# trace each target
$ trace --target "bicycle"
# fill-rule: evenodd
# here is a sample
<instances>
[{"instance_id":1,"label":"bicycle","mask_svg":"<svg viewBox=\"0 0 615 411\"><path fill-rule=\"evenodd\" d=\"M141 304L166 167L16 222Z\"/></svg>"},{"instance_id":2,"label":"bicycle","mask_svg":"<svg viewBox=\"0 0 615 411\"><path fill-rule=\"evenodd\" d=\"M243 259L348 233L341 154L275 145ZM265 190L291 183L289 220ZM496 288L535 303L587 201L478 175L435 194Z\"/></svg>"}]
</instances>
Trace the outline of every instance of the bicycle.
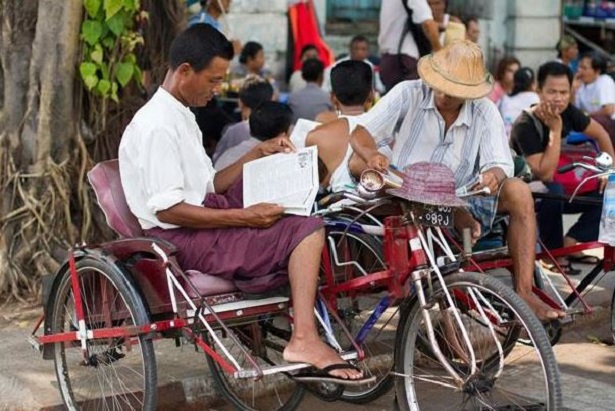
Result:
<instances>
[{"instance_id":1,"label":"bicycle","mask_svg":"<svg viewBox=\"0 0 615 411\"><path fill-rule=\"evenodd\" d=\"M561 336L563 326L572 323L577 315L593 313L593 308L584 300L583 296L599 276L615 269L615 249L611 245L596 241L548 250L541 242L540 244L543 251L536 254L536 260L547 260L555 267L555 272L562 275L571 291L566 295L562 296L546 273L536 264L534 293L553 308L564 309L568 315L566 319L553 321L545 325L550 337L552 344L556 344ZM584 185L589 179L599 176L608 176L615 173L612 164L612 159L605 153L601 153L594 158L585 156L577 161L560 168L558 172L566 172L579 167L592 171L595 175L582 180L576 191L570 197L539 193L534 193L534 198L564 201L574 201L598 206L602 205L602 200L577 196L578 189ZM557 262L557 258L566 256L584 251L603 249L603 256L582 279L576 287L569 277ZM488 250L467 255L467 266L483 271L499 268L510 268L512 264L505 247ZM615 291L611 303L611 325L615 342ZM459 251L463 248L458 245Z\"/></svg>"},{"instance_id":2,"label":"bicycle","mask_svg":"<svg viewBox=\"0 0 615 411\"><path fill-rule=\"evenodd\" d=\"M43 358L54 360L59 387L66 406L71 410L96 408L153 410L156 405L156 364L152 342L161 338L174 338L178 344L191 343L206 353L211 372L223 395L239 409L291 410L298 406L306 389L317 392L321 398L335 400L345 393L337 384L304 384L293 377L309 364L285 364L280 357L292 326L292 303L287 296L277 294L253 300L237 292L233 283L201 273L184 271L175 262L173 246L159 239L134 237L134 222L126 218L116 162L96 166L108 180L102 185L91 179L110 226L127 238L98 245L83 245L70 250L68 259L55 276L44 311L29 340L43 352ZM323 283L320 289L317 316L325 339L340 352L341 357L372 369L366 360L373 358L364 339L366 335L381 335L375 325L387 309L398 313L403 332L395 332L394 371L376 382L394 378L398 396L405 399L403 405L413 409L427 406L415 388L415 380L425 380L419 371L428 373L435 382L447 381L446 390L463 393L463 400L477 406L488 392L494 402L541 404L550 411L562 405L558 370L544 330L519 298L492 279L473 273L455 274L457 267L441 270L435 262L430 248L442 238L440 227L427 228L425 217L435 209L395 199L403 207L403 215L386 217L382 231L386 269ZM354 336L333 306L350 294L375 294L380 291L378 309L373 310ZM539 392L523 393L523 387L511 386L518 395L506 399L492 395L505 392L507 378L521 359L524 367L537 368L543 380ZM431 365L425 369L414 358L415 349ZM373 229L362 224L346 222L365 233ZM534 343L524 346L520 335ZM345 335L347 345L334 335ZM43 335L36 334L44 321Z\"/></svg>"},{"instance_id":3,"label":"bicycle","mask_svg":"<svg viewBox=\"0 0 615 411\"><path fill-rule=\"evenodd\" d=\"M407 274L414 285L411 297L404 299L400 306L401 317L399 321L401 333L397 332L393 376L397 376L395 383L398 398L402 398L401 409L415 409L429 406L431 398L422 398L425 392L436 393L435 398L445 398L457 405L484 407L494 406L505 397L509 406L522 408L557 409L561 404L557 369L546 334L533 314L515 293L494 279L474 273L457 274L460 264L445 240L441 225L451 225L450 207L446 214L439 214L436 206L424 212L416 204L407 207L402 217L385 217L385 256L391 271ZM524 391L521 387L514 388L517 381L516 375L508 376L508 371L519 360L541 370L535 374L546 375L543 387L548 394L533 402L529 390L523 394L512 395L506 389ZM377 287L380 279L375 274L332 287L333 293L344 288ZM435 246L448 257L448 263L442 266L436 260ZM392 305L385 297L374 311L372 319L377 318L379 310ZM392 296L405 294L394 284L388 293ZM373 234L376 227L361 223L360 227ZM494 383L497 379L505 386L502 397L497 398L501 386ZM440 390L424 390L424 385L436 385ZM396 285L402 288L406 278L402 276ZM439 402L437 407L452 406ZM454 403L455 393L461 396ZM489 399L482 397L487 391ZM411 251L406 248L409 242Z\"/></svg>"}]
</instances>

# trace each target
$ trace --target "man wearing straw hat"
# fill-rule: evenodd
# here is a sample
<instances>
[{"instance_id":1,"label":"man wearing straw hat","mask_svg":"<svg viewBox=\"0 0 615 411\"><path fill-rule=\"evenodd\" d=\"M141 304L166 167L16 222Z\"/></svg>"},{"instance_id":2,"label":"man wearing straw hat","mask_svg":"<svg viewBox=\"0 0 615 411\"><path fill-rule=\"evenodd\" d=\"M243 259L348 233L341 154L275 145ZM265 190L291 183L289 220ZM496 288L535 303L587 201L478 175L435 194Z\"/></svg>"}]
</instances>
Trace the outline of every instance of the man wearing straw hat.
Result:
<instances>
[{"instance_id":1,"label":"man wearing straw hat","mask_svg":"<svg viewBox=\"0 0 615 411\"><path fill-rule=\"evenodd\" d=\"M460 209L456 214L457 227L471 227L473 242L491 228L496 212L509 214L508 246L512 258L515 289L542 321L565 316L564 312L549 308L532 293L536 237L536 225L533 200L528 186L520 180L512 178L514 169L503 121L495 105L486 98L493 86L493 78L485 69L481 49L474 43L463 40L449 44L439 51L421 58L418 63L419 80L402 82L395 87L368 113L348 121L351 132L351 143L356 153L366 161L369 167L384 171L392 164L400 168L420 162L442 163L453 171L457 187L463 187L477 180L472 189L488 188L492 196L470 198L470 210ZM394 150L390 159L378 152L376 146L388 142Z\"/></svg>"}]
</instances>

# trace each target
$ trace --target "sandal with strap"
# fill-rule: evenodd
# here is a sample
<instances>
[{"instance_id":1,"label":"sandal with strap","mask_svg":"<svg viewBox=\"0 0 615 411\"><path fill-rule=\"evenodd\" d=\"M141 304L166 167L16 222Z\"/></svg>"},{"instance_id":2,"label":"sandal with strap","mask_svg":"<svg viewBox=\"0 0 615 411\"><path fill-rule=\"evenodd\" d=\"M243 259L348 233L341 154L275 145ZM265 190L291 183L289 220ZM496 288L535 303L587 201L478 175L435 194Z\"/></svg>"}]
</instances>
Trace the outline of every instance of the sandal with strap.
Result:
<instances>
[{"instance_id":1,"label":"sandal with strap","mask_svg":"<svg viewBox=\"0 0 615 411\"><path fill-rule=\"evenodd\" d=\"M582 270L573 267L569 259L565 262L559 263L559 267L560 266L564 274L573 276L581 274ZM557 265L550 262L542 262L542 266L548 270L554 272L559 272Z\"/></svg>"},{"instance_id":2,"label":"sandal with strap","mask_svg":"<svg viewBox=\"0 0 615 411\"><path fill-rule=\"evenodd\" d=\"M585 254L581 254L583 255L570 255L567 257L568 261L583 264L587 264L594 265L598 264L601 260L597 256Z\"/></svg>"},{"instance_id":3,"label":"sandal with strap","mask_svg":"<svg viewBox=\"0 0 615 411\"><path fill-rule=\"evenodd\" d=\"M374 382L377 378L375 376L365 377L358 379L348 379L331 375L330 371L345 369L350 369L358 371L362 371L359 368L349 363L339 363L330 365L322 369L318 369L297 374L292 376L294 380L305 383L322 382L333 383L341 385L346 385L353 386L362 385Z\"/></svg>"}]
</instances>

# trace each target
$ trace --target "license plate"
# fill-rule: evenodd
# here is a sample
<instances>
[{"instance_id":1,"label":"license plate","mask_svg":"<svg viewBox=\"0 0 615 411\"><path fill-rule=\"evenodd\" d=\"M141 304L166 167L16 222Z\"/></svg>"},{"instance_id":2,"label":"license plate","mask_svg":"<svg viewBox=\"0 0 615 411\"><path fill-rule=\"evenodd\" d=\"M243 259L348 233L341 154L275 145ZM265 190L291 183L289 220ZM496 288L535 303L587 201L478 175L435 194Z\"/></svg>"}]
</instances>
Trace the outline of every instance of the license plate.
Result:
<instances>
[{"instance_id":1,"label":"license plate","mask_svg":"<svg viewBox=\"0 0 615 411\"><path fill-rule=\"evenodd\" d=\"M422 225L436 227L453 227L453 210L451 207L439 206L429 206L426 205L419 208L421 209L415 211L418 216L418 220Z\"/></svg>"}]
</instances>

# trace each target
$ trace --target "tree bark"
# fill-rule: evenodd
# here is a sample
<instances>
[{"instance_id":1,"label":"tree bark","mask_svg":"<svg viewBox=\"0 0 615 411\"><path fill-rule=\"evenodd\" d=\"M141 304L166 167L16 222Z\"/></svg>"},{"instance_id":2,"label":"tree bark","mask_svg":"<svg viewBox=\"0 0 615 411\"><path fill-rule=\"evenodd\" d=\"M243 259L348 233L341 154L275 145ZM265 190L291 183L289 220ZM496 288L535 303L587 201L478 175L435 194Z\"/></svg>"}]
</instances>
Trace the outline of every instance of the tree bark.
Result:
<instances>
[{"instance_id":1,"label":"tree bark","mask_svg":"<svg viewBox=\"0 0 615 411\"><path fill-rule=\"evenodd\" d=\"M71 196L80 180L77 175L84 153L76 156L78 119L75 100L76 81L75 71L79 54L79 34L83 10L82 0L1 0L0 7L2 18L0 22L1 44L0 56L4 77L4 104L0 118L2 126L0 137L1 155L0 181L3 191L0 221L0 294L10 292L16 296L37 292L38 276L52 271L58 264L53 256L60 248L75 241L76 233L71 221L71 212L79 211L80 205L70 205Z\"/></svg>"}]
</instances>

